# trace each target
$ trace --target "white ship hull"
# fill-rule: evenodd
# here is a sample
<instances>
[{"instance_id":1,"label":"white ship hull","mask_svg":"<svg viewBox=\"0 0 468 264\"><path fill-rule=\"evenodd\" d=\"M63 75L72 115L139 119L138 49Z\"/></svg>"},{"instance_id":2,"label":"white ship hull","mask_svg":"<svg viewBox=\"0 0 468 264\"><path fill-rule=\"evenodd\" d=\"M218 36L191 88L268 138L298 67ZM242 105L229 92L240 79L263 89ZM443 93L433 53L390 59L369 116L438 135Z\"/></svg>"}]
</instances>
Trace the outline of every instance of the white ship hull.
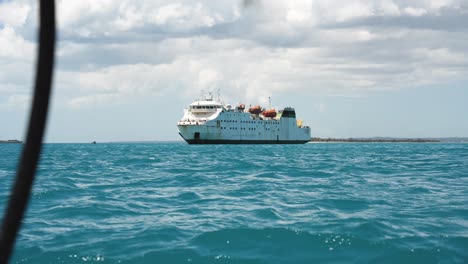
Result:
<instances>
[{"instance_id":1,"label":"white ship hull","mask_svg":"<svg viewBox=\"0 0 468 264\"><path fill-rule=\"evenodd\" d=\"M199 101L192 104L190 108L185 110L184 116L178 123L179 134L188 144L302 144L310 141L311 136L309 127L303 127L297 124L294 109L290 108L283 110L282 115L278 118L266 118L258 115L254 115L237 108L234 110L227 108L220 103L210 106L211 101ZM202 109L194 108L196 107L207 107Z\"/></svg>"}]
</instances>

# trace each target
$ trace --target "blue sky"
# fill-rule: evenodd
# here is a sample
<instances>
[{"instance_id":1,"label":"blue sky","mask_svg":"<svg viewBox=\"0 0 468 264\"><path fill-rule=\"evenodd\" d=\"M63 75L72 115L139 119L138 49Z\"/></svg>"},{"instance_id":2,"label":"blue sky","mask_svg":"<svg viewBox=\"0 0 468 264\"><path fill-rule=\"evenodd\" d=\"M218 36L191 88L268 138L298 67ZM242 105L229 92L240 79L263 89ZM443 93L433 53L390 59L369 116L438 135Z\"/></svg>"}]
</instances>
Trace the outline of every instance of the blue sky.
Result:
<instances>
[{"instance_id":1,"label":"blue sky","mask_svg":"<svg viewBox=\"0 0 468 264\"><path fill-rule=\"evenodd\" d=\"M164 140L180 140L175 122L182 116L182 109L199 96L201 90L220 90L225 103L266 104L270 95L274 107L294 106L302 119L311 126L313 137L361 137L380 136L403 137L468 137L468 44L468 4L461 0L373 0L328 1L322 0L271 1L187 1L158 1L58 0L59 39L57 52L53 99L46 139L47 142L66 142ZM17 1L0 1L0 139L23 139L33 78L36 43L37 1L21 0Z\"/></svg>"}]
</instances>

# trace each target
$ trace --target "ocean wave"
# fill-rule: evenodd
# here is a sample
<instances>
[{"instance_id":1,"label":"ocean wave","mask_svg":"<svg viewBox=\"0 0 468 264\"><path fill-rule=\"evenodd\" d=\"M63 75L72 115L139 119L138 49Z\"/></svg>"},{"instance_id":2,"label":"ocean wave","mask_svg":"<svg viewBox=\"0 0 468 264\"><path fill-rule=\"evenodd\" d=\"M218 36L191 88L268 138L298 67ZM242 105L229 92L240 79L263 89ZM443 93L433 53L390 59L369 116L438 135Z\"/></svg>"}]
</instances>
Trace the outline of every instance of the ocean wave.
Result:
<instances>
[{"instance_id":1,"label":"ocean wave","mask_svg":"<svg viewBox=\"0 0 468 264\"><path fill-rule=\"evenodd\" d=\"M323 262L346 263L467 263L468 234L468 210L468 144L328 144L236 146L221 145L195 146L178 143L154 144L48 144L44 149L30 205L18 240L13 263L264 263L300 263ZM4 158L0 159L0 210L4 206L15 171L20 148L0 146Z\"/></svg>"}]
</instances>

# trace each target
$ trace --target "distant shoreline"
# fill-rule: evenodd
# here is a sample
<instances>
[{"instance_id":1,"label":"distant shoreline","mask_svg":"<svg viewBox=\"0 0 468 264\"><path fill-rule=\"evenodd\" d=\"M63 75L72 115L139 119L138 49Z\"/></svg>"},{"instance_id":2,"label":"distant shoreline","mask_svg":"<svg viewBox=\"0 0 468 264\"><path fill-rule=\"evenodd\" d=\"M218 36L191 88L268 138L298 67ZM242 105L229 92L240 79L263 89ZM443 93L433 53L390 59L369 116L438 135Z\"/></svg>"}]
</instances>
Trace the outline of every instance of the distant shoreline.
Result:
<instances>
[{"instance_id":1,"label":"distant shoreline","mask_svg":"<svg viewBox=\"0 0 468 264\"><path fill-rule=\"evenodd\" d=\"M414 138L324 138L314 137L313 139L312 137L310 142L327 142L331 143L336 142L362 143L438 143L443 141L436 139Z\"/></svg>"},{"instance_id":2,"label":"distant shoreline","mask_svg":"<svg viewBox=\"0 0 468 264\"><path fill-rule=\"evenodd\" d=\"M327 138L313 137L308 143L468 143L468 137L426 138L400 138L382 137L360 138ZM170 140L166 141L162 140L154 140L156 141L148 140L140 141L107 141L97 142L97 144L139 144L152 143L150 144L159 143L186 143L181 140ZM44 142L44 144L90 144L93 142ZM0 144L22 144L25 142L18 140L0 140Z\"/></svg>"},{"instance_id":3,"label":"distant shoreline","mask_svg":"<svg viewBox=\"0 0 468 264\"><path fill-rule=\"evenodd\" d=\"M20 144L24 142L17 140L0 140L0 144Z\"/></svg>"}]
</instances>

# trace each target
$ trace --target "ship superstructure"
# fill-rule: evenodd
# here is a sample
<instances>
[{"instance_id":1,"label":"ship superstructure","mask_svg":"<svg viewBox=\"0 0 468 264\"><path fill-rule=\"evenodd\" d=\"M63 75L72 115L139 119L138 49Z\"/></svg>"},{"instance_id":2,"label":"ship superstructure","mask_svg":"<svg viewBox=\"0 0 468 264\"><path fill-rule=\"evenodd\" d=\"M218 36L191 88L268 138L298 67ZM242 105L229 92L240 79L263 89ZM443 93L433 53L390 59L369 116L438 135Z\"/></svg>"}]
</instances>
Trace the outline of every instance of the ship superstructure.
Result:
<instances>
[{"instance_id":1,"label":"ship superstructure","mask_svg":"<svg viewBox=\"0 0 468 264\"><path fill-rule=\"evenodd\" d=\"M254 106L247 109L244 104L239 104L234 107L228 104L223 104L219 101L215 101L211 96L202 100L198 100L192 103L184 110L184 114L181 120L177 123L178 127L179 133L184 140L190 144L301 144L310 141L311 135L310 127L303 125L301 120L297 120L294 108L290 107L286 107L278 111L274 109L265 109L259 106Z\"/></svg>"}]
</instances>

